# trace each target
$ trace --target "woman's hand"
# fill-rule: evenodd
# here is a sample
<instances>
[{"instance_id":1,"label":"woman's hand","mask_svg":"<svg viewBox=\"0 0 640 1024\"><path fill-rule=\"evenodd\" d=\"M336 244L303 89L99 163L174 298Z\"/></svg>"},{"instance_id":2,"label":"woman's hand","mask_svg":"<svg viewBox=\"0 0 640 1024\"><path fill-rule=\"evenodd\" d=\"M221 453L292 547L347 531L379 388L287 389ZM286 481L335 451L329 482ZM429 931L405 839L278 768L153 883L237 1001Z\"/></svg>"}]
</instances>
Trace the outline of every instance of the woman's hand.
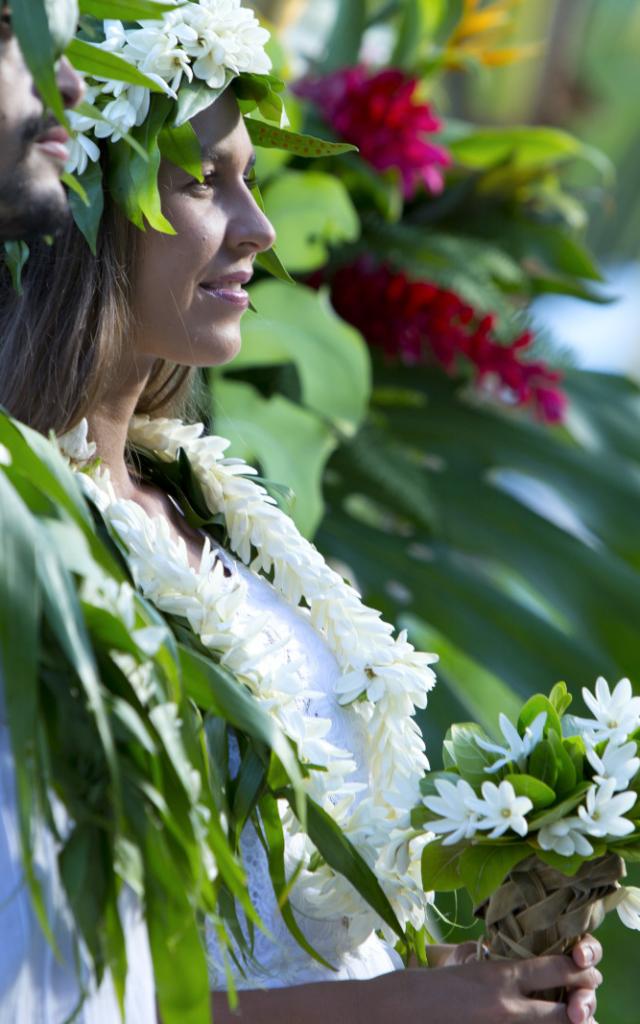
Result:
<instances>
[{"instance_id":1,"label":"woman's hand","mask_svg":"<svg viewBox=\"0 0 640 1024\"><path fill-rule=\"evenodd\" d=\"M602 948L597 939L588 935L574 947L571 957L543 957L521 962L507 962L506 966L516 968L517 977L513 979L521 996L528 990L522 986L529 986L531 973L553 971L567 972L572 983L562 982L562 987L568 988L568 998L564 1017L531 1017L531 1020L567 1020L573 1024L591 1024L596 1008L595 990L602 979L599 971L594 970L602 958ZM457 967L477 963L477 947L475 941L454 945L443 945L428 947L429 962L431 967ZM539 991L552 986L540 985L536 983L529 991ZM526 963L530 968L523 971L517 969ZM483 962L480 966L489 966ZM521 1018L514 1016L514 1021Z\"/></svg>"},{"instance_id":2,"label":"woman's hand","mask_svg":"<svg viewBox=\"0 0 640 1024\"><path fill-rule=\"evenodd\" d=\"M477 961L475 942L452 946L429 947L430 964L445 968L429 970L415 969L399 970L368 981L325 982L275 990L240 992L238 1012L230 1012L225 993L213 994L215 1024L236 1024L240 1021L250 1024L326 1024L327 1019L342 1024L385 1024L397 1020L413 1020L427 1024L451 1024L458 1021L471 1024L587 1024L595 1011L595 991L602 978L595 965L602 956L600 943L588 936L574 951L573 959L567 956L540 957L525 961ZM569 1004L556 1004L532 998L532 994L550 988L566 988L569 992Z\"/></svg>"}]
</instances>

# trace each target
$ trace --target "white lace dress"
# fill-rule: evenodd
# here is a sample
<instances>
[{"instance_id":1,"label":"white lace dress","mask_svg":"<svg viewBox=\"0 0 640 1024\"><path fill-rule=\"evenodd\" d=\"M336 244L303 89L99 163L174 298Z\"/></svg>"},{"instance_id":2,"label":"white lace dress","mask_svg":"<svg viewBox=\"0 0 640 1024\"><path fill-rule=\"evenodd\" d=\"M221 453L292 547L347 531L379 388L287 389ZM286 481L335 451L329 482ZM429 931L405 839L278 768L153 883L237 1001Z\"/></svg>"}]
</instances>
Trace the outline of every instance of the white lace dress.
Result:
<instances>
[{"instance_id":1,"label":"white lace dress","mask_svg":"<svg viewBox=\"0 0 640 1024\"><path fill-rule=\"evenodd\" d=\"M239 989L277 988L322 981L372 978L402 967L401 959L390 946L371 931L364 933L347 917L317 919L309 915L310 908L296 905L295 887L290 901L298 922L309 943L335 970L324 967L303 951L288 930L278 909L271 882L265 853L253 827L245 828L241 844L251 898L270 934L256 930L253 951L254 963L245 968L245 975L234 969L234 978ZM269 583L224 554L223 560L232 572L240 573L247 584L247 599L241 613L248 619L265 622L258 636L273 666L294 663L300 676L300 691L317 693L314 697L300 697L299 710L303 715L331 720L331 730L326 739L353 752L358 768L354 781L362 783L364 794L368 777L367 737L364 729L354 734L355 721L335 699L334 684L339 670L335 658L304 612L287 604ZM213 929L209 927L207 937L212 988L219 991L226 987L224 965ZM237 764L237 753L232 750L232 769L234 756Z\"/></svg>"}]
</instances>

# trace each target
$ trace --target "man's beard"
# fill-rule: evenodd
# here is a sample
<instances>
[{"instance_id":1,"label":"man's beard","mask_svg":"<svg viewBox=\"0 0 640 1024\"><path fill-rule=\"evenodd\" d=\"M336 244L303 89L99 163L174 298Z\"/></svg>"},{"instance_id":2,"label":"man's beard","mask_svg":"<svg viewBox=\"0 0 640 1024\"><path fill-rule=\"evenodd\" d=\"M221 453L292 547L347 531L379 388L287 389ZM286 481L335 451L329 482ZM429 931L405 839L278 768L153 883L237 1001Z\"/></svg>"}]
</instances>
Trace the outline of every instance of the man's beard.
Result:
<instances>
[{"instance_id":1,"label":"man's beard","mask_svg":"<svg viewBox=\"0 0 640 1024\"><path fill-rule=\"evenodd\" d=\"M36 139L46 132L56 121L49 116L28 119L23 128L21 143L21 156L17 163L0 181L0 241L17 240L28 241L42 236L55 234L68 220L69 212L67 200L61 187L43 188L38 175L29 167L29 157Z\"/></svg>"}]
</instances>

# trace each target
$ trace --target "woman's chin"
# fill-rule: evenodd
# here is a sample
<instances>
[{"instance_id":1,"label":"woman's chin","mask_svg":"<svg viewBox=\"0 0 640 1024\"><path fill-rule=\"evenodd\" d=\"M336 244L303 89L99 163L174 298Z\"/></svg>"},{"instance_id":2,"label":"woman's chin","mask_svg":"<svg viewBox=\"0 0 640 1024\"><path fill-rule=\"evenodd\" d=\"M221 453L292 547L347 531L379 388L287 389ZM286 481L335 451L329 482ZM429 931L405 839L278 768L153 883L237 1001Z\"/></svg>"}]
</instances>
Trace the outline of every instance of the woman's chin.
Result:
<instances>
[{"instance_id":1,"label":"woman's chin","mask_svg":"<svg viewBox=\"0 0 640 1024\"><path fill-rule=\"evenodd\" d=\"M242 341L240 332L237 325L235 329L223 330L217 330L214 337L203 337L194 339L191 347L189 364L198 367L212 367L225 365L234 359L240 352Z\"/></svg>"}]
</instances>

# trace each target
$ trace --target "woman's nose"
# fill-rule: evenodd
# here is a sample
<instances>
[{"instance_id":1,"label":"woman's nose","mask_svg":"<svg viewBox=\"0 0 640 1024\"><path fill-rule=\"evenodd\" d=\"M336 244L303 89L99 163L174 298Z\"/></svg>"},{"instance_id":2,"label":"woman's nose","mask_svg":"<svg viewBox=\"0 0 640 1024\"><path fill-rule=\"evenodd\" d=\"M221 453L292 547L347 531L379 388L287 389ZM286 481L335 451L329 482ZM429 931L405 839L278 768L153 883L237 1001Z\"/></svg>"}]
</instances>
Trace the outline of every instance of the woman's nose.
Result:
<instances>
[{"instance_id":1,"label":"woman's nose","mask_svg":"<svg viewBox=\"0 0 640 1024\"><path fill-rule=\"evenodd\" d=\"M78 105L84 96L85 92L85 85L83 79L79 74L72 66L66 57L62 57L57 65L56 76L57 83L66 108L72 108Z\"/></svg>"}]
</instances>

